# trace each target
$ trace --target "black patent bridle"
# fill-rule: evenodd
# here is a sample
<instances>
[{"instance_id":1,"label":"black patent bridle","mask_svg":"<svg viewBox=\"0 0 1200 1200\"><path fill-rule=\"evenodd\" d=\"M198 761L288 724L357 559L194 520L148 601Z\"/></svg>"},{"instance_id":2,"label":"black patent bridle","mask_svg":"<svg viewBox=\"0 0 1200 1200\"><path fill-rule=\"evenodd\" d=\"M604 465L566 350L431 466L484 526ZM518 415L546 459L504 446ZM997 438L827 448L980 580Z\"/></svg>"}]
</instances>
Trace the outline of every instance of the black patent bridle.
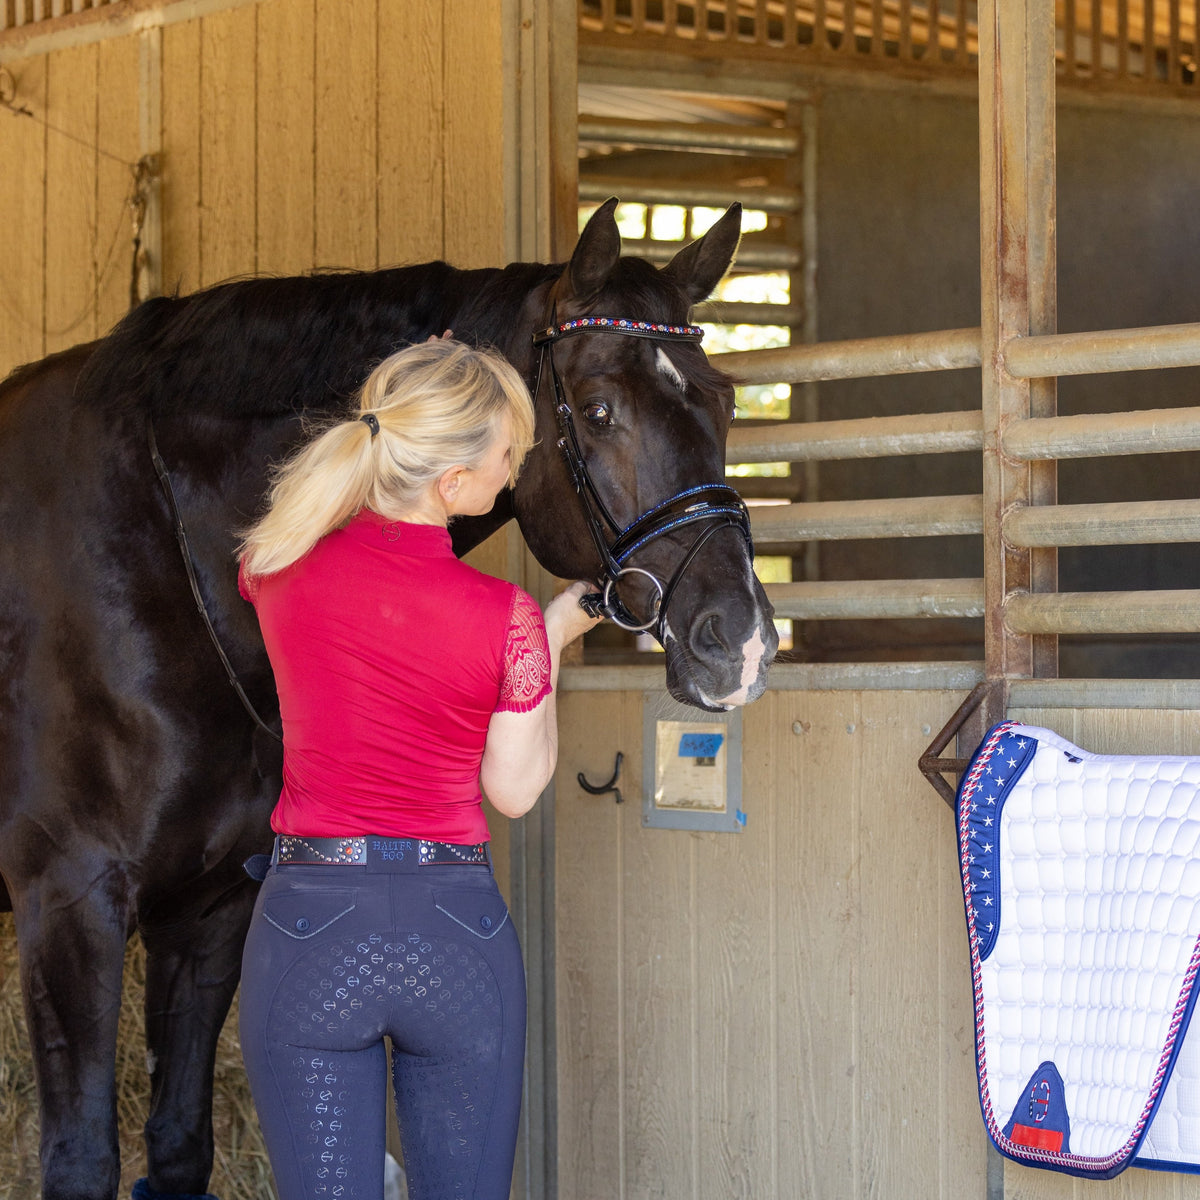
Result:
<instances>
[{"instance_id":1,"label":"black patent bridle","mask_svg":"<svg viewBox=\"0 0 1200 1200\"><path fill-rule=\"evenodd\" d=\"M724 483L711 483L690 487L661 502L623 528L612 517L591 476L576 433L573 412L554 361L552 344L565 337L583 333L605 333L664 341L701 342L704 330L696 326L672 326L621 318L585 317L553 325L533 335L533 345L539 354L532 394L537 399L545 366L548 362L558 434L557 445L564 458L574 487L581 499L586 523L602 565L598 580L602 591L584 596L580 603L591 616L604 616L633 632L652 631L661 644L665 641L667 609L680 581L704 545L720 529L731 526L741 531L750 554L754 554L748 511L738 492ZM665 586L651 571L628 565L630 557L655 539L693 523L709 522L689 548ZM632 573L648 578L656 591L651 618L640 623L621 600L617 590L618 580ZM605 526L613 538L611 544Z\"/></svg>"}]
</instances>

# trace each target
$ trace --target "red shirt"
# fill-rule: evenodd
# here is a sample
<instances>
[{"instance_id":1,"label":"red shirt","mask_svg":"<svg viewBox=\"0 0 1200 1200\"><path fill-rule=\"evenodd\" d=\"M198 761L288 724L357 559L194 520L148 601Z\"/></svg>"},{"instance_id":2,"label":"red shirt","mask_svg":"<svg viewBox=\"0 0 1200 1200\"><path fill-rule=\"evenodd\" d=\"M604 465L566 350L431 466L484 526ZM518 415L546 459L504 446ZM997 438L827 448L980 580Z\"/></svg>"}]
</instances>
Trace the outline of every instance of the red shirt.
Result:
<instances>
[{"instance_id":1,"label":"red shirt","mask_svg":"<svg viewBox=\"0 0 1200 1200\"><path fill-rule=\"evenodd\" d=\"M242 594L255 605L278 688L284 735L284 786L271 823L277 833L316 836L383 834L469 844L489 839L478 780L490 716L497 710L531 710L549 694L549 658L542 612L522 589L482 573L454 558L449 531L439 526L392 522L364 509L347 526L326 536L304 558L274 575L239 578Z\"/></svg>"}]
</instances>

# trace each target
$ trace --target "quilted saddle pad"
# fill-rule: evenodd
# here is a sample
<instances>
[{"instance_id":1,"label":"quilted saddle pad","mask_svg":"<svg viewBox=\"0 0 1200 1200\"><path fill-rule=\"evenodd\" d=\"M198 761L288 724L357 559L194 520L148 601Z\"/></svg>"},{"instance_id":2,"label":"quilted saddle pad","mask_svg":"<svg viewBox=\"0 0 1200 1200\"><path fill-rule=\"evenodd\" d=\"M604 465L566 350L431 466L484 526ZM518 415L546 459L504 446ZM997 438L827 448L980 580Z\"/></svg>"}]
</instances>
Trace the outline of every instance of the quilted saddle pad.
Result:
<instances>
[{"instance_id":1,"label":"quilted saddle pad","mask_svg":"<svg viewBox=\"0 0 1200 1200\"><path fill-rule=\"evenodd\" d=\"M974 991L976 1054L981 1110L988 1134L1001 1153L1019 1162L1088 1177L1109 1178L1131 1165L1200 1173L1200 1044L1192 1051L1186 1034L1193 1009L1200 956L1200 758L1091 755L1047 729L1005 722L990 730L961 779L955 808Z\"/></svg>"}]
</instances>

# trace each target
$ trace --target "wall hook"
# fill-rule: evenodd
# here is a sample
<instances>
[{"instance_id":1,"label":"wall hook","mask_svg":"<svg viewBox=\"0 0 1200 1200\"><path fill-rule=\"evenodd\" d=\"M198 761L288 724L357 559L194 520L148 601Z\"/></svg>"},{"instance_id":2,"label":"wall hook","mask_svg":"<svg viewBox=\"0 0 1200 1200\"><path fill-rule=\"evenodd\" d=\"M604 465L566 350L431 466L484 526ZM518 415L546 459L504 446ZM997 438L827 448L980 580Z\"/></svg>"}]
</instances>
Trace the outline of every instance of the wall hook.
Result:
<instances>
[{"instance_id":1,"label":"wall hook","mask_svg":"<svg viewBox=\"0 0 1200 1200\"><path fill-rule=\"evenodd\" d=\"M614 771L611 777L606 783L599 785L594 785L588 782L583 772L577 773L577 780L580 786L588 793L594 795L603 795L611 792L615 794L615 800L617 804L623 803L623 797L617 785L623 761L623 753L618 751L615 758Z\"/></svg>"}]
</instances>

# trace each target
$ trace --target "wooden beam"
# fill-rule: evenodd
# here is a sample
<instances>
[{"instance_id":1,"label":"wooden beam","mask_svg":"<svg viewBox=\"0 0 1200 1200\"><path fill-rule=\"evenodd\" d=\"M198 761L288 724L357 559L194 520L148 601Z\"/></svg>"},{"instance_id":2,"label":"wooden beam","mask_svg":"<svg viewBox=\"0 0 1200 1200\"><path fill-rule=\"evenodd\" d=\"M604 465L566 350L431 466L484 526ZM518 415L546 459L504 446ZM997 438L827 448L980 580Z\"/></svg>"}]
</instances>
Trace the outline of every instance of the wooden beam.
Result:
<instances>
[{"instance_id":1,"label":"wooden beam","mask_svg":"<svg viewBox=\"0 0 1200 1200\"><path fill-rule=\"evenodd\" d=\"M1013 463L1002 455L1001 439L1008 424L1032 416L1053 417L1056 403L1054 381L1035 383L1013 377L1004 367L1003 347L1015 337L1056 331L1055 248L1055 17L1053 0L1030 0L1023 4L981 0L979 7L979 94L980 98L982 389L984 436L984 544L987 605L985 648L988 678L1057 675L1057 642L1030 636L1043 630L1013 630L1004 621L1004 601L1015 592L1053 592L1057 585L1056 550L1033 551L1004 544L1001 515L1012 506L1053 503L1056 497L1054 463Z\"/></svg>"}]
</instances>

